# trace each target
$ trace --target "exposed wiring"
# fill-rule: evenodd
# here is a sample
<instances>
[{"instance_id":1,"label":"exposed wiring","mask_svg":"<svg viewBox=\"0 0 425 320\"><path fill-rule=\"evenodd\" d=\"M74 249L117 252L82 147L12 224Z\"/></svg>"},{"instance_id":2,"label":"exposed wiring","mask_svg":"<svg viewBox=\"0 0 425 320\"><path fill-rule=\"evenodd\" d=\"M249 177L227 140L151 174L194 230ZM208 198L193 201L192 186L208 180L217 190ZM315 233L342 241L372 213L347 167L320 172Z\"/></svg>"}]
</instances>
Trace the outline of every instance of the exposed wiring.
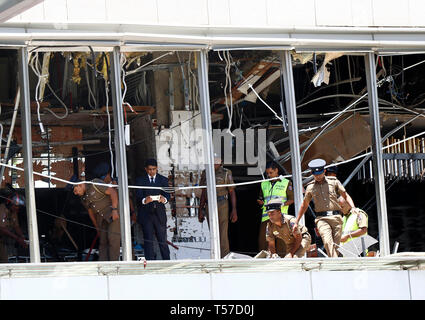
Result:
<instances>
[{"instance_id":1,"label":"exposed wiring","mask_svg":"<svg viewBox=\"0 0 425 320\"><path fill-rule=\"evenodd\" d=\"M125 110L124 105L127 105L133 113L137 114L137 113L130 104L131 103L125 102L125 98L127 91L127 85L125 80L126 74L126 70L125 72L124 65L126 64L127 60L124 54L121 54L120 57L120 61L122 76L122 81L124 88L124 90L122 94L122 100L121 102L125 113Z\"/></svg>"},{"instance_id":2,"label":"exposed wiring","mask_svg":"<svg viewBox=\"0 0 425 320\"><path fill-rule=\"evenodd\" d=\"M88 68L86 66L85 71L85 75L87 86L89 92L88 97L88 103L91 109L96 109L96 100L93 93L91 89L88 72ZM93 99L94 104L93 106L92 101Z\"/></svg>"},{"instance_id":3,"label":"exposed wiring","mask_svg":"<svg viewBox=\"0 0 425 320\"><path fill-rule=\"evenodd\" d=\"M178 51L176 51L176 54L180 65L182 76L183 85L184 89L185 107L186 110L190 110L190 102L188 89L186 79L184 68L184 64L181 61Z\"/></svg>"},{"instance_id":4,"label":"exposed wiring","mask_svg":"<svg viewBox=\"0 0 425 320\"><path fill-rule=\"evenodd\" d=\"M47 87L51 90L52 94L54 95L63 107L64 107L65 111L64 115L60 116L58 115L49 108L45 108L45 110L51 113L52 115L61 120L66 118L68 115L68 109L64 102L59 98L55 92L51 87L49 83L47 83Z\"/></svg>"},{"instance_id":5,"label":"exposed wiring","mask_svg":"<svg viewBox=\"0 0 425 320\"><path fill-rule=\"evenodd\" d=\"M112 144L111 127L111 118L109 110L109 90L108 83L107 79L104 79L105 90L106 98L106 109L108 120L108 143L110 155L111 169L111 177L115 176L114 175L114 160L112 148Z\"/></svg>"},{"instance_id":6,"label":"exposed wiring","mask_svg":"<svg viewBox=\"0 0 425 320\"><path fill-rule=\"evenodd\" d=\"M3 125L4 124L0 123L0 153L1 151L1 147L3 136ZM6 160L7 152L5 149L5 158L3 159L1 159L1 154L0 157L0 161L5 162ZM1 103L0 104L0 116L2 111ZM0 177L0 183L1 185L2 178L4 177Z\"/></svg>"},{"instance_id":7,"label":"exposed wiring","mask_svg":"<svg viewBox=\"0 0 425 320\"><path fill-rule=\"evenodd\" d=\"M41 75L38 70L36 66L34 66L34 62L36 61L36 65L38 65L38 54L36 51L34 55L30 60L30 66L34 73L37 75L38 79L37 84L35 90L35 99L37 106L37 117L39 126L42 133L44 133L45 132L44 127L41 121L40 110L39 90L40 85L42 77L46 77L48 75Z\"/></svg>"},{"instance_id":8,"label":"exposed wiring","mask_svg":"<svg viewBox=\"0 0 425 320\"><path fill-rule=\"evenodd\" d=\"M223 53L224 59L226 63L225 70L225 76L226 80L224 90L225 99L225 103L228 115L229 122L227 131L230 135L234 136L231 131L232 120L233 116L233 104L232 87L232 83L230 75L230 70L231 66L230 55L229 51L223 51ZM227 96L229 95L230 105L230 110L229 107L228 100Z\"/></svg>"},{"instance_id":9,"label":"exposed wiring","mask_svg":"<svg viewBox=\"0 0 425 320\"><path fill-rule=\"evenodd\" d=\"M200 102L199 101L199 96L198 91L199 93L197 82L197 78L195 74L193 72L190 66L191 66L191 58L192 52L189 53L188 65L188 69L190 76L191 74L194 80L193 82L194 88L194 95L196 103L196 105L198 108L199 109ZM194 108L193 109L194 111Z\"/></svg>"},{"instance_id":10,"label":"exposed wiring","mask_svg":"<svg viewBox=\"0 0 425 320\"><path fill-rule=\"evenodd\" d=\"M34 73L37 75L38 79L37 85L35 89L35 98L37 105L37 117L39 124L41 132L43 133L45 132L44 127L41 121L40 108L39 89L42 79L48 77L48 73L43 75L40 69L41 67L39 63L38 53L35 53L31 59L29 64ZM64 107L65 111L64 115L60 116L55 113L54 111L49 108L44 109L52 114L52 115L61 120L66 118L68 115L68 109L66 105L57 95L50 85L48 81L45 82L47 86L62 106Z\"/></svg>"},{"instance_id":11,"label":"exposed wiring","mask_svg":"<svg viewBox=\"0 0 425 320\"><path fill-rule=\"evenodd\" d=\"M260 101L274 114L277 119L279 119L283 124L283 119L266 103L259 95L255 90L251 84L249 82L248 85Z\"/></svg>"},{"instance_id":12,"label":"exposed wiring","mask_svg":"<svg viewBox=\"0 0 425 320\"><path fill-rule=\"evenodd\" d=\"M140 71L145 67L150 64L160 59L165 56L169 55L174 54L174 51L170 51L170 52L164 54L154 59L139 67L133 70L127 72L127 76Z\"/></svg>"},{"instance_id":13,"label":"exposed wiring","mask_svg":"<svg viewBox=\"0 0 425 320\"><path fill-rule=\"evenodd\" d=\"M349 55L345 56L347 57L347 61L349 76L349 80L352 94L355 94L353 86L352 77L351 70L350 61L350 57Z\"/></svg>"}]
</instances>

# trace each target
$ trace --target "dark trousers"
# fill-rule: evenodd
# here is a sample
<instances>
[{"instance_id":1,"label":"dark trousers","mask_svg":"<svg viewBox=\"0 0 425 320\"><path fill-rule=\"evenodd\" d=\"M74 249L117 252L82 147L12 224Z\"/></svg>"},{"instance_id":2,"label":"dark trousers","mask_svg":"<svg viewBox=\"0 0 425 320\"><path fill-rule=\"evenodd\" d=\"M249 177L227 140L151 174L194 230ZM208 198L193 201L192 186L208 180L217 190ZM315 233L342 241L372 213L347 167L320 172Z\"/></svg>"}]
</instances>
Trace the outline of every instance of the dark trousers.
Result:
<instances>
[{"instance_id":1,"label":"dark trousers","mask_svg":"<svg viewBox=\"0 0 425 320\"><path fill-rule=\"evenodd\" d=\"M163 260L170 260L170 253L167 242L166 223L166 213L162 210L157 210L153 209L153 211L144 212L140 212L140 220L143 232L144 244L144 252L146 260L154 260L155 258L153 242L154 242L154 235L156 236L161 254Z\"/></svg>"}]
</instances>

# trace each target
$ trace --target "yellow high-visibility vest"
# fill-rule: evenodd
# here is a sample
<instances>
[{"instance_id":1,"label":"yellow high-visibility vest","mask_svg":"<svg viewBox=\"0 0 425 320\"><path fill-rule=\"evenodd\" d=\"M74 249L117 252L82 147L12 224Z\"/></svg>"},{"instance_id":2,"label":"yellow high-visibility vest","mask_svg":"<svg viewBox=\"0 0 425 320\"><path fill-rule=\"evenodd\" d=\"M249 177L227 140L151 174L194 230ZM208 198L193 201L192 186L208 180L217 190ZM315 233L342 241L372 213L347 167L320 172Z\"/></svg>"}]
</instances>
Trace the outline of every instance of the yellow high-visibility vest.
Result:
<instances>
[{"instance_id":1,"label":"yellow high-visibility vest","mask_svg":"<svg viewBox=\"0 0 425 320\"><path fill-rule=\"evenodd\" d=\"M357 222L357 214L353 213L350 213L350 214L343 217L343 224L342 231L342 235L345 235L357 230L360 229ZM349 237L346 242L341 243L344 244L358 237L359 236L355 237Z\"/></svg>"},{"instance_id":2,"label":"yellow high-visibility vest","mask_svg":"<svg viewBox=\"0 0 425 320\"><path fill-rule=\"evenodd\" d=\"M261 187L263 195L264 200L264 204L262 208L262 222L267 220L270 218L266 212L266 205L270 200L278 198L282 198L282 205L287 199L287 188L290 180L284 178L283 180L278 180L272 185L271 181L264 181L261 183ZM288 206L281 206L281 210L283 214L288 214Z\"/></svg>"}]
</instances>

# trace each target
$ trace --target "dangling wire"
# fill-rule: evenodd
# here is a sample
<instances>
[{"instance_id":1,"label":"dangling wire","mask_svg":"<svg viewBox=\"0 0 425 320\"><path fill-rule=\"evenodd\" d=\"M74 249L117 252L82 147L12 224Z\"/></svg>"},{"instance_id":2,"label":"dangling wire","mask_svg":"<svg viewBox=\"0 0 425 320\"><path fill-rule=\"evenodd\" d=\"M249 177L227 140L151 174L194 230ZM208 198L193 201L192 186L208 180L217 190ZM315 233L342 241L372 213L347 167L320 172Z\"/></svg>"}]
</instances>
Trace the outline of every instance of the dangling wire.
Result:
<instances>
[{"instance_id":1,"label":"dangling wire","mask_svg":"<svg viewBox=\"0 0 425 320\"><path fill-rule=\"evenodd\" d=\"M225 103L227 110L229 121L227 132L228 133L234 137L234 134L232 134L231 130L233 114L233 109L232 88L232 84L230 74L231 63L229 51L223 51L224 60L226 61L225 74L226 72L226 81L224 90L225 98ZM230 109L229 107L227 95L229 95L230 103Z\"/></svg>"},{"instance_id":2,"label":"dangling wire","mask_svg":"<svg viewBox=\"0 0 425 320\"><path fill-rule=\"evenodd\" d=\"M41 121L40 110L39 90L40 85L42 77L43 77L38 70L37 65L38 67L38 54L39 53L35 52L33 57L30 60L30 66L33 71L38 77L38 81L35 90L35 100L37 104L37 117L40 129L43 134L45 132L44 127ZM48 75L44 75L45 78ZM34 67L34 63L35 61L35 65Z\"/></svg>"},{"instance_id":3,"label":"dangling wire","mask_svg":"<svg viewBox=\"0 0 425 320\"><path fill-rule=\"evenodd\" d=\"M112 150L112 146L111 127L111 119L109 109L109 93L108 80L104 77L105 90L106 96L106 110L108 118L108 142L110 155L111 167L111 177L115 176L114 175L114 159ZM105 54L104 58L107 62L107 58Z\"/></svg>"},{"instance_id":4,"label":"dangling wire","mask_svg":"<svg viewBox=\"0 0 425 320\"><path fill-rule=\"evenodd\" d=\"M35 91L35 98L37 105L37 116L40 128L42 133L44 133L44 127L41 121L40 110L39 88L43 78L47 78L49 75L48 73L43 75L41 69L40 71L41 66L40 66L38 58L38 54L35 52L34 56L30 60L29 64L34 73L37 75L38 79L37 85ZM49 112L59 120L65 119L68 115L68 109L66 105L57 95L53 89L50 85L48 81L46 81L46 85L62 106L64 107L65 111L64 115L60 116L53 111L49 108L44 109Z\"/></svg>"},{"instance_id":5,"label":"dangling wire","mask_svg":"<svg viewBox=\"0 0 425 320\"><path fill-rule=\"evenodd\" d=\"M125 98L127 90L127 87L125 79L126 75L126 70L125 72L124 65L126 64L127 60L124 54L121 54L120 57L120 61L122 76L122 80L124 88L124 90L122 96L122 105L126 116L126 112L125 109L124 105L127 105L133 113L137 114L137 113L130 104L131 103L125 102ZM126 117L125 122L127 125L127 117Z\"/></svg>"},{"instance_id":6,"label":"dangling wire","mask_svg":"<svg viewBox=\"0 0 425 320\"><path fill-rule=\"evenodd\" d=\"M3 136L3 126L0 122L0 153L1 155L1 147ZM2 112L1 104L0 105L0 116ZM6 152L7 152L5 149L5 156L4 161L6 158ZM0 184L2 180L2 177L0 177ZM1 160L1 156L0 155L0 160Z\"/></svg>"}]
</instances>

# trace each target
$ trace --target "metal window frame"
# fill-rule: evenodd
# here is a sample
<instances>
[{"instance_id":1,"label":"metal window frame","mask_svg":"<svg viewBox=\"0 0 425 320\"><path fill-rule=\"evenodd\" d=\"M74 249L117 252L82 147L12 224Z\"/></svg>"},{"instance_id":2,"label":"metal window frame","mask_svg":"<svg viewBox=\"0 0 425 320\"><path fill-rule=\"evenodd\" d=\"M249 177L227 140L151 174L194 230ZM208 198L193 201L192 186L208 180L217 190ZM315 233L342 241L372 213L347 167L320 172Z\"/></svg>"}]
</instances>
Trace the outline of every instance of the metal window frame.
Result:
<instances>
[{"instance_id":1,"label":"metal window frame","mask_svg":"<svg viewBox=\"0 0 425 320\"><path fill-rule=\"evenodd\" d=\"M290 51L280 51L281 63L281 73L283 80L285 99L285 104L287 112L288 124L288 128L291 156L291 163L293 183L295 213L297 215L303 201L303 192L301 163L297 116L295 94L292 65L291 55ZM304 216L300 220L301 224L305 225Z\"/></svg>"},{"instance_id":2,"label":"metal window frame","mask_svg":"<svg viewBox=\"0 0 425 320\"><path fill-rule=\"evenodd\" d=\"M123 248L123 260L131 260L131 236L128 200L128 195L124 133L124 125L122 120L121 92L118 85L120 82L119 53L132 50L149 51L160 50L195 51L199 62L198 74L200 91L202 124L207 136L204 140L204 145L206 158L207 188L208 198L216 200L207 202L210 214L211 254L211 259L220 259L220 249L218 223L215 178L212 144L211 118L209 101L207 56L209 50L207 45L193 45L157 43L142 45L138 43L127 43L122 46L122 50L117 42L104 42L99 47L99 42L89 41L79 46L53 47L49 41L44 44L49 48L34 47L34 43L30 46L18 44L5 45L1 47L17 48L19 57L19 81L21 86L22 106L22 128L28 130L23 136L24 150L28 156L24 156L27 206L27 212L30 240L30 263L40 263L40 258L34 188L34 182L32 172L32 148L30 130L30 113L28 67L28 49L58 51L79 49L86 45L92 45L103 51L112 51L113 57L112 87L114 114L114 123L117 131L115 143L118 148L117 165L120 182L119 197L125 201L120 201L120 207ZM385 196L385 186L383 180L382 155L380 150L379 113L377 101L376 76L374 72L373 48L352 49L346 48L341 49L335 48L308 48L298 49L294 48L297 52L306 51L312 52L327 51L342 51L365 55L369 97L369 106L374 129L373 143L374 147L374 166L379 178L376 184L376 191L378 202L378 217L381 255L389 255L388 223ZM288 122L290 131L292 167L298 167L296 155L299 155L299 146L296 116L295 102L293 97L294 87L289 48L284 47L247 45L246 46L214 48L214 50L234 50L242 48L249 50L263 49L282 50L282 74L284 78L286 106L288 114ZM299 208L302 198L301 168L294 171L294 190L299 190L295 195L295 207ZM409 54L424 53L424 47L417 50L408 49ZM397 49L390 52L396 54ZM402 49L399 54L404 54Z\"/></svg>"},{"instance_id":3,"label":"metal window frame","mask_svg":"<svg viewBox=\"0 0 425 320\"><path fill-rule=\"evenodd\" d=\"M211 249L211 259L220 259L221 255L220 248L220 238L219 233L217 199L215 174L214 165L212 132L210 103L208 81L208 53L206 50L197 51L198 67L198 83L200 95L200 107L202 123L202 127L204 132L203 140L204 146L204 150L205 168L207 188L208 208L208 213L210 229Z\"/></svg>"},{"instance_id":4,"label":"metal window frame","mask_svg":"<svg viewBox=\"0 0 425 320\"><path fill-rule=\"evenodd\" d=\"M35 191L33 171L31 124L30 90L29 80L28 59L28 51L26 47L18 49L18 61L21 103L21 120L22 132L23 156L25 185L26 207L27 216L30 254L30 263L40 263L40 252L37 219L35 197Z\"/></svg>"},{"instance_id":5,"label":"metal window frame","mask_svg":"<svg viewBox=\"0 0 425 320\"><path fill-rule=\"evenodd\" d=\"M119 183L118 184L119 208L120 220L122 255L123 261L132 261L131 228L129 202L128 177L127 172L127 166L123 111L122 101L121 82L120 50L119 46L113 48L111 63L111 86L113 110L115 146L117 175Z\"/></svg>"},{"instance_id":6,"label":"metal window frame","mask_svg":"<svg viewBox=\"0 0 425 320\"><path fill-rule=\"evenodd\" d=\"M367 53L365 56L365 64L367 83L367 87L369 104L370 120L372 128L372 155L373 167L375 178L375 190L377 206L378 223L379 231L379 240L380 252L382 256L390 255L387 211L384 174L381 137L380 126L378 96L376 81L376 67L374 53Z\"/></svg>"}]
</instances>

